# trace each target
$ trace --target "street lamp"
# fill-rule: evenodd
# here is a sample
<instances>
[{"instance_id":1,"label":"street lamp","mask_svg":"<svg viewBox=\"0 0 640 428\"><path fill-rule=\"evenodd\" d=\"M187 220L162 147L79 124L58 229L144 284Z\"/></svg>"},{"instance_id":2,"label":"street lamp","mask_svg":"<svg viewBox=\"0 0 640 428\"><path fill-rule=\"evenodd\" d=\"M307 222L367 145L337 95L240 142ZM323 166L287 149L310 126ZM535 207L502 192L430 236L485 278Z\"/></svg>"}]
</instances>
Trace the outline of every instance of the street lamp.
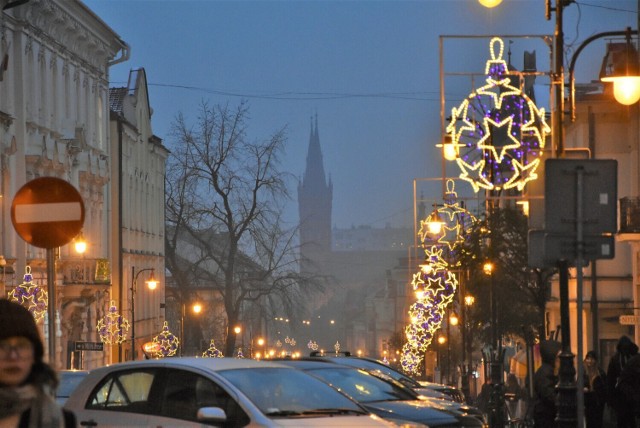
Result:
<instances>
[{"instance_id":1,"label":"street lamp","mask_svg":"<svg viewBox=\"0 0 640 428\"><path fill-rule=\"evenodd\" d=\"M502 1L503 0L479 0L479 3L483 6L487 8L493 8L499 5Z\"/></svg>"},{"instance_id":2,"label":"street lamp","mask_svg":"<svg viewBox=\"0 0 640 428\"><path fill-rule=\"evenodd\" d=\"M84 254L86 251L87 247L87 243L84 237L82 232L80 232L80 233L74 240L74 247L75 251L79 254Z\"/></svg>"},{"instance_id":3,"label":"street lamp","mask_svg":"<svg viewBox=\"0 0 640 428\"><path fill-rule=\"evenodd\" d=\"M235 326L234 328L234 332L236 335L236 344L238 341L238 337L242 331L242 330L241 326ZM240 349L242 350L243 346L242 342L240 345ZM240 337L242 341L242 336L240 336Z\"/></svg>"},{"instance_id":4,"label":"street lamp","mask_svg":"<svg viewBox=\"0 0 640 428\"><path fill-rule=\"evenodd\" d=\"M181 307L181 334L180 338L182 342L180 349L180 356L183 356L183 350L186 346L186 341L184 325L185 323L186 305L183 300ZM191 307L192 312L197 315L202 311L202 306L199 302L195 302Z\"/></svg>"},{"instance_id":5,"label":"street lamp","mask_svg":"<svg viewBox=\"0 0 640 428\"><path fill-rule=\"evenodd\" d=\"M446 337L442 335L439 335L437 341L439 345L438 347L437 356L437 362L438 367L440 370L440 377L439 382L442 383L443 375L443 371L444 373L441 355L441 348L447 341Z\"/></svg>"},{"instance_id":6,"label":"street lamp","mask_svg":"<svg viewBox=\"0 0 640 428\"><path fill-rule=\"evenodd\" d=\"M157 287L158 283L154 276L155 268L148 268L142 269L135 273L135 267L132 266L132 275L131 298L131 315L132 319L131 326L131 350L132 360L136 360L135 337L135 296L137 285L137 280L139 275L144 272L149 271L151 272L150 278L145 281L149 289L153 290Z\"/></svg>"},{"instance_id":7,"label":"street lamp","mask_svg":"<svg viewBox=\"0 0 640 428\"><path fill-rule=\"evenodd\" d=\"M489 406L490 412L489 424L491 428L504 427L505 416L504 413L504 404L502 371L502 362L503 354L501 346L501 341L498 340L497 333L496 307L493 276L494 266L492 262L488 261L483 264L483 272L489 276L490 282L491 327L491 353L490 374L492 387Z\"/></svg>"},{"instance_id":8,"label":"street lamp","mask_svg":"<svg viewBox=\"0 0 640 428\"><path fill-rule=\"evenodd\" d=\"M466 343L463 346L463 355L466 353L467 362L463 356L463 366L466 362L467 366L466 375L464 379L463 386L466 382L467 389L466 391L467 396L467 400L470 404L471 386L471 377L473 376L472 369L472 342L473 342L471 325L469 321L469 311L475 300L474 296L470 295L465 295L464 300L464 312L462 329ZM474 383L474 393L477 391Z\"/></svg>"}]
</instances>

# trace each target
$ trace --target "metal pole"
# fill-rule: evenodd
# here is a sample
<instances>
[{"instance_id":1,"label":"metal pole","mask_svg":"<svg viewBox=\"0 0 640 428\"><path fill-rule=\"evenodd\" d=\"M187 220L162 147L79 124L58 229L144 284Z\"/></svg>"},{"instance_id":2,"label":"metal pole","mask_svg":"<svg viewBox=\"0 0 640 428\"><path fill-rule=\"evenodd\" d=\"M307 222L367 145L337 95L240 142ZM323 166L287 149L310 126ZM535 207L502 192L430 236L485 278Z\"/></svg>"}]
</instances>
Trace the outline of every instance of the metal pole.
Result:
<instances>
[{"instance_id":1,"label":"metal pole","mask_svg":"<svg viewBox=\"0 0 640 428\"><path fill-rule=\"evenodd\" d=\"M558 260L560 303L561 328L562 340L562 350L560 356L560 364L558 388L557 409L557 416L556 418L557 428L574 428L577 426L576 413L576 387L574 379L576 372L573 365L574 356L571 352L570 335L569 298L568 287L568 262L565 260Z\"/></svg>"},{"instance_id":2,"label":"metal pole","mask_svg":"<svg viewBox=\"0 0 640 428\"><path fill-rule=\"evenodd\" d=\"M131 273L132 277L131 298L131 312L132 316L131 329L131 354L132 360L135 360L135 301L135 293L137 276L135 276L135 268L133 265Z\"/></svg>"},{"instance_id":3,"label":"metal pole","mask_svg":"<svg viewBox=\"0 0 640 428\"><path fill-rule=\"evenodd\" d=\"M583 307L583 274L582 269L584 248L583 231L583 203L582 199L584 182L584 167L581 166L577 168L576 185L576 232L577 258L576 262L577 282L576 286L577 310L577 351L578 357L577 362L578 372L576 389L577 395L577 420L579 428L584 426L584 370L582 362L583 356L583 327L582 323L583 319L582 315Z\"/></svg>"},{"instance_id":4,"label":"metal pole","mask_svg":"<svg viewBox=\"0 0 640 428\"><path fill-rule=\"evenodd\" d=\"M183 298L181 298L181 334L180 339L182 343L180 347L180 356L183 356L183 350L185 346L186 343L184 333L185 312L185 304L183 300Z\"/></svg>"},{"instance_id":5,"label":"metal pole","mask_svg":"<svg viewBox=\"0 0 640 428\"><path fill-rule=\"evenodd\" d=\"M55 263L54 250L50 248L46 248L47 268L47 278L48 300L48 342L49 362L54 369L58 367L56 355L56 336L55 319L56 305L55 282Z\"/></svg>"}]
</instances>

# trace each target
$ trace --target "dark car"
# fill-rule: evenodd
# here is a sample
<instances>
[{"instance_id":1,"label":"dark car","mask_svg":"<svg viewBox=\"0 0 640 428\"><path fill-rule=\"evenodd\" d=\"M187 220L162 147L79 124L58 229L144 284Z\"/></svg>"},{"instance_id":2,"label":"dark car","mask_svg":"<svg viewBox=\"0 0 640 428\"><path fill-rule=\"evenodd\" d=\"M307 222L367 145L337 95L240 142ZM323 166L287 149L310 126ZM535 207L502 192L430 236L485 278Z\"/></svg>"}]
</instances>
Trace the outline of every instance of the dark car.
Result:
<instances>
[{"instance_id":1,"label":"dark car","mask_svg":"<svg viewBox=\"0 0 640 428\"><path fill-rule=\"evenodd\" d=\"M371 358L351 356L348 352L335 356L328 354L324 354L317 352L312 352L311 357L339 363L362 369L369 371L378 371L387 375L406 386L411 388L426 396L434 396L431 391L439 393L450 399L460 403L465 403L465 399L464 395L459 389L452 386L426 382L420 382L410 377L382 362Z\"/></svg>"},{"instance_id":2,"label":"dark car","mask_svg":"<svg viewBox=\"0 0 640 428\"><path fill-rule=\"evenodd\" d=\"M302 370L319 378L351 397L371 412L383 418L397 422L415 422L428 425L430 427L483 427L485 423L475 415L464 412L453 402L435 399L430 399L419 394L388 377L384 379L365 370L339 364L310 359L281 360L280 362Z\"/></svg>"}]
</instances>

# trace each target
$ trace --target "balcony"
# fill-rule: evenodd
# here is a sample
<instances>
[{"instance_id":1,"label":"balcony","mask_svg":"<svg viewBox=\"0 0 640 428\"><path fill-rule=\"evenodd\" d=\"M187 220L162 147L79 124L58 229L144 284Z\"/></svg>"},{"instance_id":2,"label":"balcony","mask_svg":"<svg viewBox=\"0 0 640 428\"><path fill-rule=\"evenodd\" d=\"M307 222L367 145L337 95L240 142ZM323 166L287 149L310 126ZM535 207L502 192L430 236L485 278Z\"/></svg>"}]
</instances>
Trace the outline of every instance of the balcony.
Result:
<instances>
[{"instance_id":1,"label":"balcony","mask_svg":"<svg viewBox=\"0 0 640 428\"><path fill-rule=\"evenodd\" d=\"M618 238L622 241L640 241L640 197L624 197L619 200L619 222Z\"/></svg>"},{"instance_id":2,"label":"balcony","mask_svg":"<svg viewBox=\"0 0 640 428\"><path fill-rule=\"evenodd\" d=\"M104 259L68 259L58 261L59 269L61 270L64 285L109 285L111 281L110 263Z\"/></svg>"}]
</instances>

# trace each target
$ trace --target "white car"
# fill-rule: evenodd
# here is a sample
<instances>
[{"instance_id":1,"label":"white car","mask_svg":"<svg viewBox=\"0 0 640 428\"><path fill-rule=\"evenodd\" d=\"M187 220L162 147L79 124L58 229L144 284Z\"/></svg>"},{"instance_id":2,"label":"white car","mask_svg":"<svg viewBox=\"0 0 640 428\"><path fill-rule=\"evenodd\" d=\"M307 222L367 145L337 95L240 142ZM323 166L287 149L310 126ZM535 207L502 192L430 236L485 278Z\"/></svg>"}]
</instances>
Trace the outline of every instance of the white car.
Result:
<instances>
[{"instance_id":1,"label":"white car","mask_svg":"<svg viewBox=\"0 0 640 428\"><path fill-rule=\"evenodd\" d=\"M91 370L66 401L64 407L74 412L79 426L102 427L138 426L143 427L201 427L205 426L242 427L386 427L393 426L374 415L349 398L313 376L282 364L246 359L222 358L167 358L115 364Z\"/></svg>"}]
</instances>

